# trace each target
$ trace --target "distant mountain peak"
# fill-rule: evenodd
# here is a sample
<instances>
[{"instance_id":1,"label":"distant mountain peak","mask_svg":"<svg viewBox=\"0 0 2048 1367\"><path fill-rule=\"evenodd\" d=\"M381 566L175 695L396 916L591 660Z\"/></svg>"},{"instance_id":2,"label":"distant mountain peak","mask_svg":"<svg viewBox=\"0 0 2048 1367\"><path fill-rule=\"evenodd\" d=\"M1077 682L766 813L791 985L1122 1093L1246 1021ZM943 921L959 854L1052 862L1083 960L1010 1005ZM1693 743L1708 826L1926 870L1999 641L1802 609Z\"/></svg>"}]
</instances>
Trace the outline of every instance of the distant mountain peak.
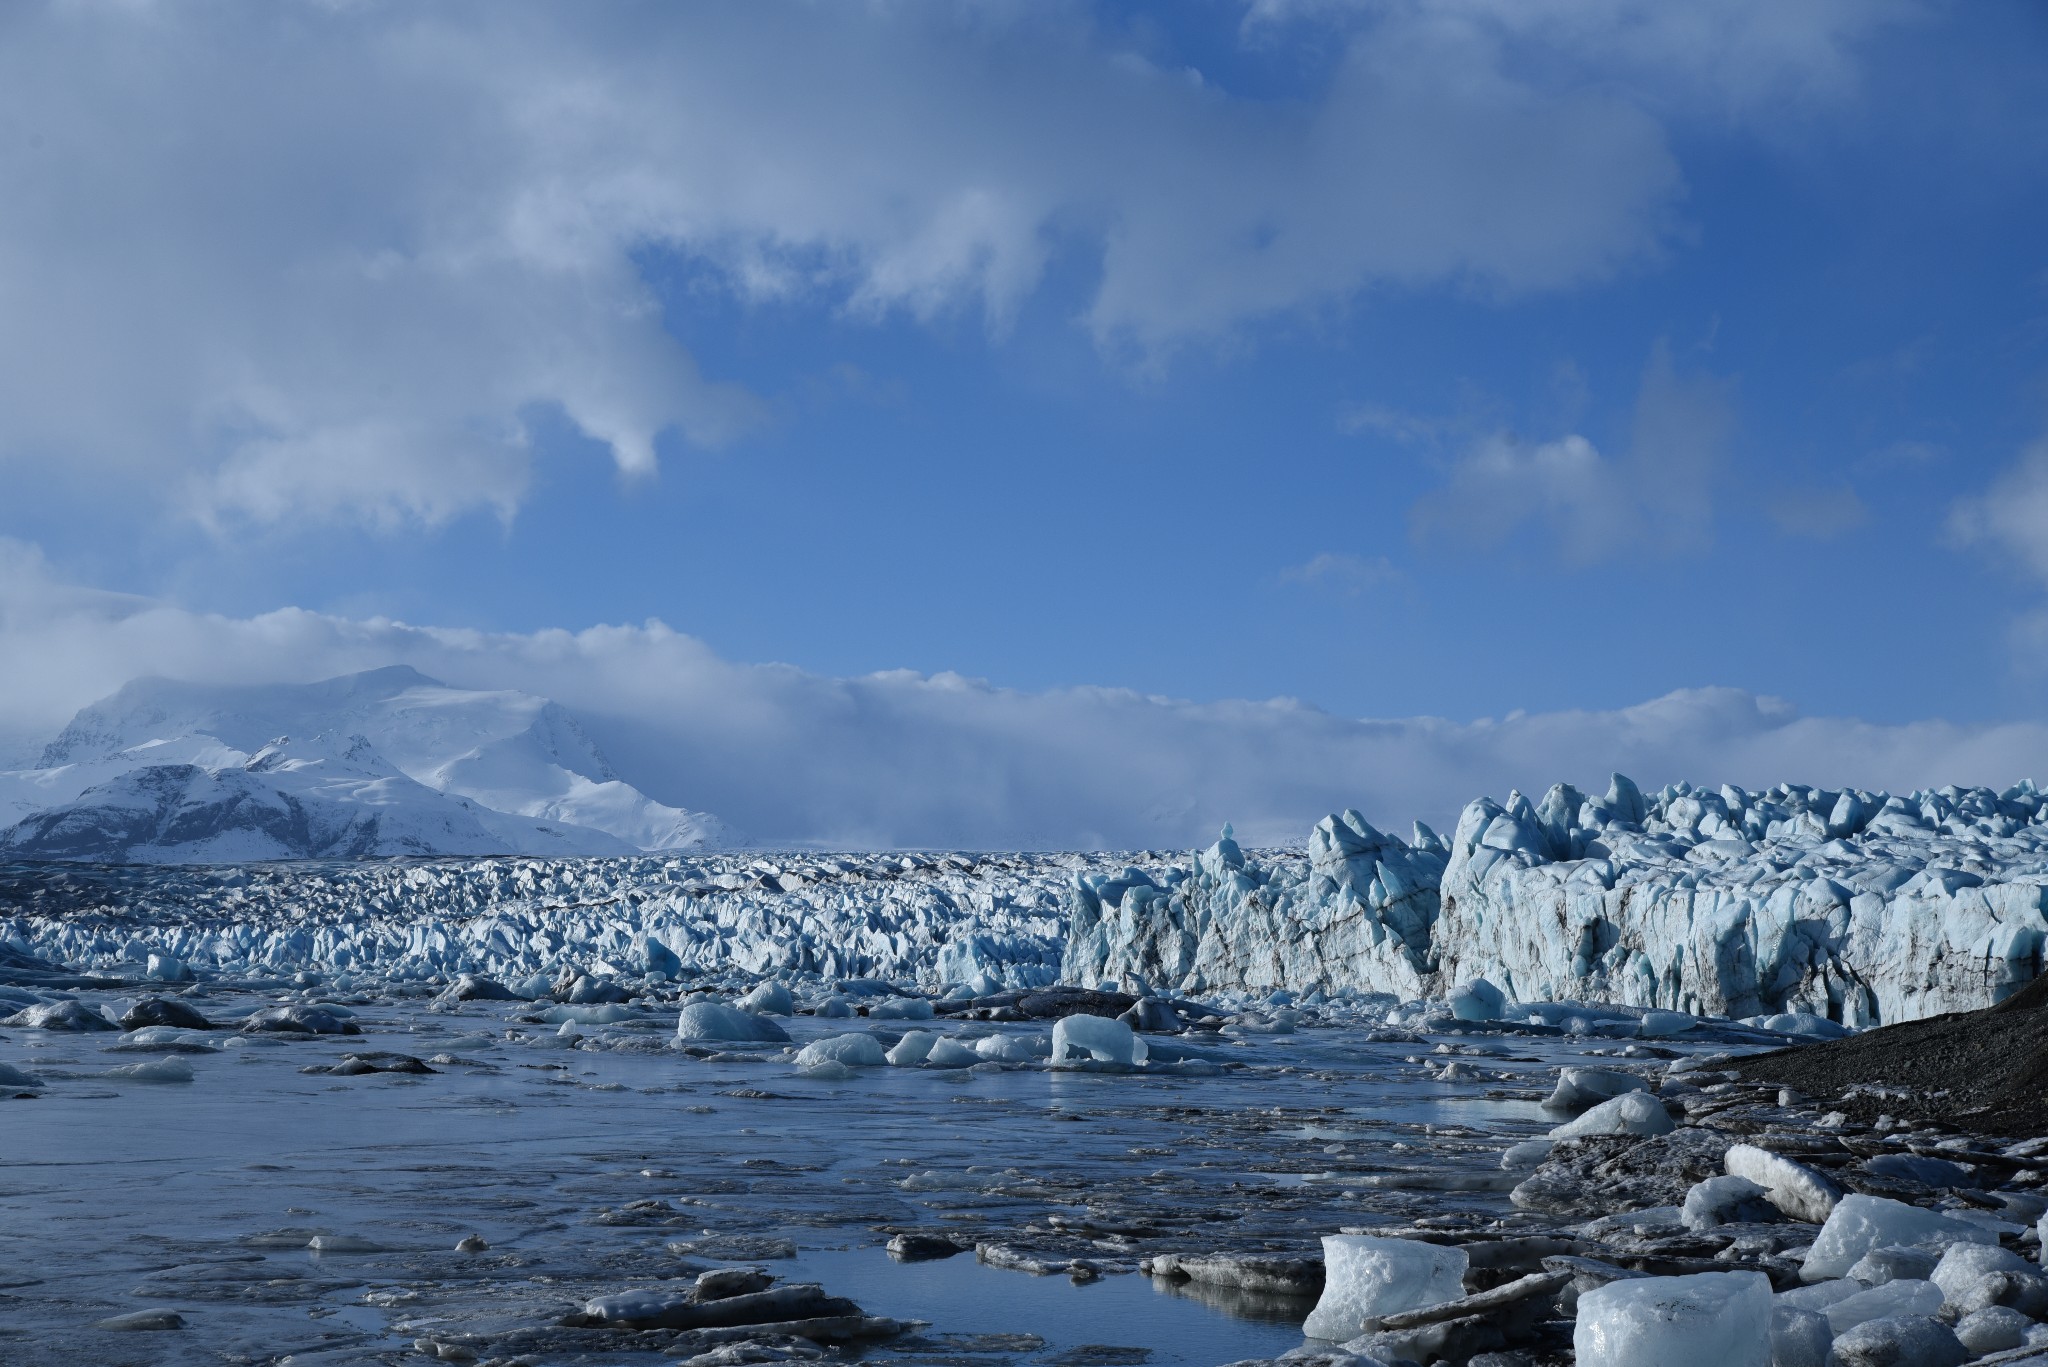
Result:
<instances>
[{"instance_id":1,"label":"distant mountain peak","mask_svg":"<svg viewBox=\"0 0 2048 1367\"><path fill-rule=\"evenodd\" d=\"M38 769L0 775L0 837L19 835L6 824L27 814L75 805L89 795L128 811L141 801L185 802L170 795L195 772L212 776L200 806L313 802L330 826L349 811L377 815L383 834L364 826L349 838L366 849L454 842L448 853L586 853L685 848L736 842L717 818L657 802L623 780L570 711L549 699L517 691L452 688L407 665L394 665L304 684L212 685L155 677L138 679L80 711L45 749ZM143 834L122 848L144 851L115 857L162 857L157 836ZM297 847L273 814L264 818L269 844ZM286 795L278 799L219 776L231 771ZM87 811L64 818L83 831L98 820ZM474 815L476 821L427 813L438 805ZM180 769L124 785L122 775ZM101 821L108 840L131 826Z\"/></svg>"}]
</instances>

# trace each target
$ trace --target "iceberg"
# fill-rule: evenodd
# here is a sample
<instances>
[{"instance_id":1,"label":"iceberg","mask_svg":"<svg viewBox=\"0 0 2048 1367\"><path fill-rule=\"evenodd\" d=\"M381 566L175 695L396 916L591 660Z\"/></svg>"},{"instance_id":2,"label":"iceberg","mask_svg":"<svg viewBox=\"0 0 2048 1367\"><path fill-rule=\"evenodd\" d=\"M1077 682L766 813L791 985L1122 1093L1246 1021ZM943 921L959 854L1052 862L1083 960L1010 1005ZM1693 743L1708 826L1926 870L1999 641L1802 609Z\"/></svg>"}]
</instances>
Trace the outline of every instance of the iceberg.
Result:
<instances>
[{"instance_id":1,"label":"iceberg","mask_svg":"<svg viewBox=\"0 0 2048 1367\"><path fill-rule=\"evenodd\" d=\"M1759 1272L1739 1271L1619 1280L1586 1292L1579 1298L1574 1344L1578 1367L1770 1367L1772 1346L1772 1300L1769 1279Z\"/></svg>"}]
</instances>

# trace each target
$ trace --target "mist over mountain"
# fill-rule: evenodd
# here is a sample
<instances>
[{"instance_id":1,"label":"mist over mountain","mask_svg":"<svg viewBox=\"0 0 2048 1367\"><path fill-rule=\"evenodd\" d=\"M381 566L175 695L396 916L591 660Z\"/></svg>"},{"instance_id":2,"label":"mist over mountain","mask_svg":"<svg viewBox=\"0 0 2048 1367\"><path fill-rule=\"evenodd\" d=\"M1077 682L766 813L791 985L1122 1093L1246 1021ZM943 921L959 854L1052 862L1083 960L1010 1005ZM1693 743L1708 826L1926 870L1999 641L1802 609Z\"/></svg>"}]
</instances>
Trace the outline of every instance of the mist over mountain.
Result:
<instances>
[{"instance_id":1,"label":"mist over mountain","mask_svg":"<svg viewBox=\"0 0 2048 1367\"><path fill-rule=\"evenodd\" d=\"M37 766L0 775L0 852L18 857L153 862L451 854L617 855L730 843L733 835L715 817L659 803L622 780L568 711L548 699L512 690L457 690L401 664L305 684L205 685L159 678L141 678L82 710L44 748Z\"/></svg>"}]
</instances>

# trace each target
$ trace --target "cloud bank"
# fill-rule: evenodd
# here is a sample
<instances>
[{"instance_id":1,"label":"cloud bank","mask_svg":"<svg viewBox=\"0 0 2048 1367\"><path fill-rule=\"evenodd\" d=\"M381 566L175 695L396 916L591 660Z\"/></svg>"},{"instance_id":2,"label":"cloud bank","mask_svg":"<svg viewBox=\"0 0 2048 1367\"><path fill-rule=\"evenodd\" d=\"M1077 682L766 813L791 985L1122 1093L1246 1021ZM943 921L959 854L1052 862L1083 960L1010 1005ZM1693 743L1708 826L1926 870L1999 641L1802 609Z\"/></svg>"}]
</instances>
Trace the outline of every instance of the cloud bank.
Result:
<instances>
[{"instance_id":1,"label":"cloud bank","mask_svg":"<svg viewBox=\"0 0 2048 1367\"><path fill-rule=\"evenodd\" d=\"M1728 688L1687 689L1628 708L1511 715L1486 721L1346 719L1293 700L1196 702L1099 687L1025 693L950 674L887 673L835 679L784 665L735 663L660 623L501 635L340 617L293 609L236 619L60 584L29 546L0 540L0 658L34 664L0 672L0 713L19 760L82 705L144 673L215 682L305 681L400 662L456 685L514 687L556 698L576 712L626 780L665 803L714 812L766 844L1015 848L1187 846L1208 839L1225 819L1256 843L1295 842L1322 813L1353 806L1394 830L1414 818L1447 824L1470 797L1565 780L1596 788L1617 768L1652 786L1677 779L1760 787L1782 780L1895 789L2048 776L2048 724L1964 727L1937 720L1895 725L1799 715L1790 704Z\"/></svg>"},{"instance_id":2,"label":"cloud bank","mask_svg":"<svg viewBox=\"0 0 2048 1367\"><path fill-rule=\"evenodd\" d=\"M1144 367L1272 316L1345 307L1372 288L1446 287L1506 298L1597 281L1653 261L1674 245L1683 181L1664 126L1676 108L1777 108L1853 88L1857 40L1892 15L1884 6L1742 4L1683 10L1653 3L1257 6L1246 22L1247 45L1298 42L1320 77L1290 99L1249 98L1177 64L1078 0L935 4L553 5L520 1L450 6L250 0L197 6L49 1L9 7L0 50L0 165L0 461L154 499L219 528L330 519L387 527L438 523L479 508L510 517L527 492L535 414L558 413L633 476L653 470L665 445L728 443L762 421L770 402L717 375L679 342L663 309L689 310L697 286L762 305L803 304L855 318L980 313L998 334L1064 253L1084 265L1078 322L1113 359ZM691 285L658 298L643 267L674 262Z\"/></svg>"}]
</instances>

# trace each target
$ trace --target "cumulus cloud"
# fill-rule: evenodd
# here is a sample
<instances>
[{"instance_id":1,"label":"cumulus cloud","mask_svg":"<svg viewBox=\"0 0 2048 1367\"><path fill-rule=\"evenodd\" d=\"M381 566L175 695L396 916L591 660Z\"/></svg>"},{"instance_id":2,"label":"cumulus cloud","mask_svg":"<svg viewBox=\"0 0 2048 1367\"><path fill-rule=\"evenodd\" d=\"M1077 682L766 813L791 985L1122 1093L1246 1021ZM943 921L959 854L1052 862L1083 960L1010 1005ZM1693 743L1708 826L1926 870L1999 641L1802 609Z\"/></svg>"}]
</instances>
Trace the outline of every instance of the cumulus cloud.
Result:
<instances>
[{"instance_id":1,"label":"cumulus cloud","mask_svg":"<svg viewBox=\"0 0 2048 1367\"><path fill-rule=\"evenodd\" d=\"M725 444L761 420L765 404L680 345L662 312L693 305L649 290L643 263L670 256L691 280L765 306L828 307L853 318L979 312L998 333L1064 250L1100 265L1078 317L1108 354L1143 366L1272 314L1340 306L1371 286L1451 287L1504 296L1567 287L1653 261L1669 245L1682 178L1657 115L1636 92L1521 56L1531 28L1486 12L1392 4L1369 25L1337 27L1329 76L1297 100L1247 99L1136 50L1078 3L715 6L490 4L457 8L299 2L171 6L51 3L13 7L0 56L0 181L9 187L0 245L0 462L33 462L162 497L217 525L321 517L398 527L517 507L529 484L528 432L537 412L558 412L633 475L653 469L666 443Z\"/></svg>"},{"instance_id":2,"label":"cumulus cloud","mask_svg":"<svg viewBox=\"0 0 2048 1367\"><path fill-rule=\"evenodd\" d=\"M1585 565L1644 548L1667 554L1704 545L1711 539L1714 490L1734 425L1733 385L1728 380L1704 374L1683 375L1674 368L1667 347L1658 343L1645 366L1626 449L1620 457L1607 456L1582 434L1531 444L1510 433L1494 433L1475 442L1453 462L1446 485L1422 497L1411 509L1410 526L1417 540L1497 545L1531 522L1549 530L1563 559Z\"/></svg>"},{"instance_id":3,"label":"cumulus cloud","mask_svg":"<svg viewBox=\"0 0 2048 1367\"><path fill-rule=\"evenodd\" d=\"M981 847L1187 847L1230 819L1254 842L1298 841L1321 814L1354 805L1392 829L1417 816L1443 826L1470 797L1566 780L1596 788L1617 768L1652 786L1679 779L1760 787L1782 780L1906 789L1955 782L2006 784L2026 774L2048 775L2048 725L1870 724L1846 718L1803 717L1789 704L1731 689L1689 689L1624 709L1555 712L1464 722L1429 717L1360 721L1292 700L1197 702L1100 687L1026 693L951 674L889 673L834 679L784 665L735 663L659 623L517 634L441 629L288 610L243 619L189 612L165 603L68 587L21 544L0 542L0 658L36 661L37 668L0 671L0 713L20 752L56 731L76 708L145 673L224 683L304 681L400 662L459 686L520 688L557 699L575 711L626 779L663 801L717 813L767 843Z\"/></svg>"}]
</instances>

